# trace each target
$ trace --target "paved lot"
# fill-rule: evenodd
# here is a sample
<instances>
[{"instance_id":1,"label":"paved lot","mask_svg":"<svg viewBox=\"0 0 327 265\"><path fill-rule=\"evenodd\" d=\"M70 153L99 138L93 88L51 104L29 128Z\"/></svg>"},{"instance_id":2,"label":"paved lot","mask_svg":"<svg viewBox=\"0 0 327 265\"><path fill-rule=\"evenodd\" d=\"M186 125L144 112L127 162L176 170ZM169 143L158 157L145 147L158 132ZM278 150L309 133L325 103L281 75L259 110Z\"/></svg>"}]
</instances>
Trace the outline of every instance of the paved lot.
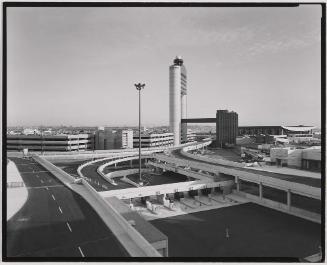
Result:
<instances>
[{"instance_id":1,"label":"paved lot","mask_svg":"<svg viewBox=\"0 0 327 265\"><path fill-rule=\"evenodd\" d=\"M24 206L7 222L7 237L6 244L8 257L91 257L95 256L104 257L123 257L128 255L116 238L89 204L80 196L69 189L60 182L47 171L37 164L27 160L15 158L11 159L16 163L28 190L28 199Z\"/></svg>"},{"instance_id":2,"label":"paved lot","mask_svg":"<svg viewBox=\"0 0 327 265\"><path fill-rule=\"evenodd\" d=\"M318 252L321 238L321 234L320 225L315 223L260 206L250 203L245 204L189 214L169 218L152 220L151 223L168 236L169 244L169 256L174 257L294 257L298 258L308 256ZM228 228L229 238L226 237L226 228Z\"/></svg>"}]
</instances>

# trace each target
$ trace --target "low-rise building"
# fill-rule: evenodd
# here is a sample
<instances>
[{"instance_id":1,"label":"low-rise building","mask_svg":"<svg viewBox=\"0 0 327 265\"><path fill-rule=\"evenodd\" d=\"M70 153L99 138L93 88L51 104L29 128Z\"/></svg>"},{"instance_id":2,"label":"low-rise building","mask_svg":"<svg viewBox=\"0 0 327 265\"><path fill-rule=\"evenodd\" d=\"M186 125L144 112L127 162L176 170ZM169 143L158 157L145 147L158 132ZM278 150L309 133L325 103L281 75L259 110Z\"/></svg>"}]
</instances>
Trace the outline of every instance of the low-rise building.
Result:
<instances>
[{"instance_id":1,"label":"low-rise building","mask_svg":"<svg viewBox=\"0 0 327 265\"><path fill-rule=\"evenodd\" d=\"M142 148L161 147L168 147L173 146L174 142L174 134L172 133L141 133L141 146ZM137 134L133 136L133 147L138 149L139 145L139 135L137 132Z\"/></svg>"},{"instance_id":2,"label":"low-rise building","mask_svg":"<svg viewBox=\"0 0 327 265\"><path fill-rule=\"evenodd\" d=\"M109 150L114 149L129 148L133 148L133 130L115 129L109 128L99 127L95 134L95 149L98 150Z\"/></svg>"},{"instance_id":3,"label":"low-rise building","mask_svg":"<svg viewBox=\"0 0 327 265\"><path fill-rule=\"evenodd\" d=\"M76 135L7 135L7 151L21 151L27 149L30 151L78 151L93 150L93 136L90 134L80 134Z\"/></svg>"},{"instance_id":4,"label":"low-rise building","mask_svg":"<svg viewBox=\"0 0 327 265\"><path fill-rule=\"evenodd\" d=\"M271 148L270 153L270 158L271 162L279 166L285 166L313 171L321 171L321 147L314 147L303 149L297 149L290 147L285 147L283 148Z\"/></svg>"},{"instance_id":5,"label":"low-rise building","mask_svg":"<svg viewBox=\"0 0 327 265\"><path fill-rule=\"evenodd\" d=\"M196 141L196 135L192 130L188 129L187 132L187 141L185 142L181 139L181 143L183 143Z\"/></svg>"}]
</instances>

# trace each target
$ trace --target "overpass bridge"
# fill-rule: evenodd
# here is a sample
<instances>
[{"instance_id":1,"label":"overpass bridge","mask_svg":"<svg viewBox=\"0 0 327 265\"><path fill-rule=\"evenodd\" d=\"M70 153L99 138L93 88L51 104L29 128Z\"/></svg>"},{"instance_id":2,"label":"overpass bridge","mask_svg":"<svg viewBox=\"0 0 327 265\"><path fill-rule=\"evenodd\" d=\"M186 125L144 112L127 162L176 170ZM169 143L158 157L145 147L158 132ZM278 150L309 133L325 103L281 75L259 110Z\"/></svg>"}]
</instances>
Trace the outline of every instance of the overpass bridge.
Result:
<instances>
[{"instance_id":1,"label":"overpass bridge","mask_svg":"<svg viewBox=\"0 0 327 265\"><path fill-rule=\"evenodd\" d=\"M219 165L215 165L178 158L174 157L170 157L163 155L159 155L158 154L150 156L155 160L157 164L161 164L163 161L176 167L184 167L191 168L196 170L200 170L214 174L214 176L233 176L238 189L240 184L239 180L243 180L256 183L262 186L263 185L293 193L312 198L316 199L321 200L321 192L320 188L318 188L298 183L296 183L262 175L258 172L252 171L254 172L244 171L239 168L235 168Z\"/></svg>"},{"instance_id":2,"label":"overpass bridge","mask_svg":"<svg viewBox=\"0 0 327 265\"><path fill-rule=\"evenodd\" d=\"M134 188L128 188L124 189L116 190L105 191L99 192L102 197L106 198L115 196L120 199L127 199L144 197L149 196L155 196L169 194L173 194L179 192L188 192L192 190L197 190L210 189L218 187L230 187L235 182L232 180L228 180L216 182L208 179L209 180L201 180L182 182L167 184L151 186L147 186Z\"/></svg>"},{"instance_id":3,"label":"overpass bridge","mask_svg":"<svg viewBox=\"0 0 327 265\"><path fill-rule=\"evenodd\" d=\"M151 165L160 167L173 168L177 169L182 174L182 168L186 168L190 171L200 171L210 178L214 179L225 178L227 177L232 178L232 184L236 184L236 188L233 192L249 199L258 204L298 216L315 222L321 222L321 188L316 186L311 186L303 183L288 181L284 179L278 178L273 174L267 174L263 172L254 170L250 170L246 168L239 163L229 165L225 164L223 165L205 162L206 161L196 161L196 155L187 154L185 158L183 154L178 157L173 155L169 156L157 154L153 154ZM283 194L278 196L286 197L286 203L281 202L270 199L264 198L264 189L269 194L268 189L271 189ZM299 198L306 204L311 200L309 204L314 205L314 207L319 208L316 212L312 212L309 206L305 209L299 208L303 205L294 205ZM250 183L258 189L258 194L254 195L248 192L242 191L242 186ZM186 152L179 151L181 155Z\"/></svg>"}]
</instances>

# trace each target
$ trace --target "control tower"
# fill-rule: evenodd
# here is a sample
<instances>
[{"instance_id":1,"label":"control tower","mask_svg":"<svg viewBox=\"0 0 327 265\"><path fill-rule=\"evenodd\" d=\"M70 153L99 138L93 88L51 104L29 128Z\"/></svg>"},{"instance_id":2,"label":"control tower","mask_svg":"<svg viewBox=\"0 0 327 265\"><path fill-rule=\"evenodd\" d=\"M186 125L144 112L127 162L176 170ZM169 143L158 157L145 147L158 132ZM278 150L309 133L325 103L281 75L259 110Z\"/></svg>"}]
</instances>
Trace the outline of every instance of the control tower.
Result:
<instances>
[{"instance_id":1,"label":"control tower","mask_svg":"<svg viewBox=\"0 0 327 265\"><path fill-rule=\"evenodd\" d=\"M169 120L170 130L174 135L174 146L178 145L187 141L187 124L181 124L181 119L187 119L187 74L185 66L183 64L183 60L180 55L175 57L173 64L169 68Z\"/></svg>"}]
</instances>

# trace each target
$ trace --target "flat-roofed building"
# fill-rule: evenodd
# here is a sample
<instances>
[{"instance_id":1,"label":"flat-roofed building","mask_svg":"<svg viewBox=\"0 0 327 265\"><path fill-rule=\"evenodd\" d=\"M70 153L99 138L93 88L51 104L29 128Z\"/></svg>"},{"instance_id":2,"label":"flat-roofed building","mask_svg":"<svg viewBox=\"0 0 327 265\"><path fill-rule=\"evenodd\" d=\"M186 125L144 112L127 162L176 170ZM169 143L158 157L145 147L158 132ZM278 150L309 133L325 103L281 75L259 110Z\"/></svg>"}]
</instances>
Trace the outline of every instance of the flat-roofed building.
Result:
<instances>
[{"instance_id":1,"label":"flat-roofed building","mask_svg":"<svg viewBox=\"0 0 327 265\"><path fill-rule=\"evenodd\" d=\"M94 145L93 138L92 134L79 134L75 135L7 135L7 151L22 151L23 149L27 149L30 151L77 151L92 150Z\"/></svg>"},{"instance_id":2,"label":"flat-roofed building","mask_svg":"<svg viewBox=\"0 0 327 265\"><path fill-rule=\"evenodd\" d=\"M141 146L142 148L161 147L169 147L174 145L174 134L172 133L141 133ZM133 147L138 149L139 145L139 136L138 131L133 137Z\"/></svg>"},{"instance_id":3,"label":"flat-roofed building","mask_svg":"<svg viewBox=\"0 0 327 265\"><path fill-rule=\"evenodd\" d=\"M127 148L125 149L133 148L133 130L123 130L121 131L122 139L122 148Z\"/></svg>"},{"instance_id":4,"label":"flat-roofed building","mask_svg":"<svg viewBox=\"0 0 327 265\"><path fill-rule=\"evenodd\" d=\"M187 132L187 140L186 142L181 139L182 144L183 143L196 141L196 135L193 131L188 129Z\"/></svg>"},{"instance_id":5,"label":"flat-roofed building","mask_svg":"<svg viewBox=\"0 0 327 265\"><path fill-rule=\"evenodd\" d=\"M95 149L98 150L109 150L114 149L129 148L133 148L133 130L117 129L99 127L95 134Z\"/></svg>"},{"instance_id":6,"label":"flat-roofed building","mask_svg":"<svg viewBox=\"0 0 327 265\"><path fill-rule=\"evenodd\" d=\"M290 136L294 134L312 134L312 130L316 128L317 127L311 126L305 126L301 125L297 126L283 126L277 125L279 126L239 126L238 129L238 135L261 135L259 134L266 135L286 135Z\"/></svg>"},{"instance_id":7,"label":"flat-roofed building","mask_svg":"<svg viewBox=\"0 0 327 265\"><path fill-rule=\"evenodd\" d=\"M216 145L221 147L229 145L235 145L236 143L236 139L238 131L238 115L237 113L233 111L223 110L217 110L216 117Z\"/></svg>"},{"instance_id":8,"label":"flat-roofed building","mask_svg":"<svg viewBox=\"0 0 327 265\"><path fill-rule=\"evenodd\" d=\"M281 166L285 166L307 170L314 171L321 171L321 147L314 147L303 149L297 149L293 147L285 147L283 148L271 148L270 152L270 156L271 162Z\"/></svg>"}]
</instances>

